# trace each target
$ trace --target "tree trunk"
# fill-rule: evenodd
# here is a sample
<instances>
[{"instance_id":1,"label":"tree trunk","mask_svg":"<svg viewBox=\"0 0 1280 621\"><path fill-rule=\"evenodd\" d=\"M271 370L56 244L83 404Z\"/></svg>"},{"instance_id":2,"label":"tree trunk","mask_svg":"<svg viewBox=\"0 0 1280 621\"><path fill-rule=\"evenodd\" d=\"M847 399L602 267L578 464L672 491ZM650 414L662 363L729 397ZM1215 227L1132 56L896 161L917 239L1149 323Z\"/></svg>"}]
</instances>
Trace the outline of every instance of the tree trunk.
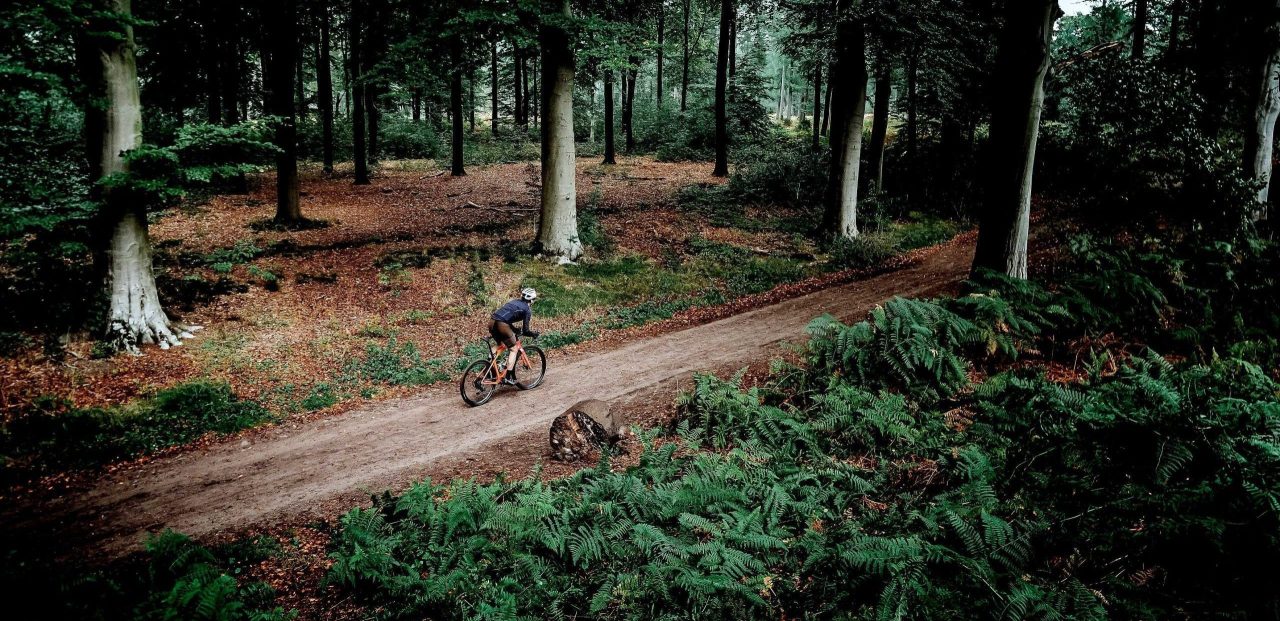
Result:
<instances>
[{"instance_id":1,"label":"tree trunk","mask_svg":"<svg viewBox=\"0 0 1280 621\"><path fill-rule=\"evenodd\" d=\"M1134 0L1134 15L1132 23L1132 58L1141 60L1146 56L1146 33L1149 16L1149 0Z\"/></svg>"},{"instance_id":2,"label":"tree trunk","mask_svg":"<svg viewBox=\"0 0 1280 621\"><path fill-rule=\"evenodd\" d=\"M450 91L450 109L452 120L451 164L451 175L456 176L465 176L464 161L464 145L463 92L461 60L461 42L455 39L453 54L453 66L451 70Z\"/></svg>"},{"instance_id":3,"label":"tree trunk","mask_svg":"<svg viewBox=\"0 0 1280 621\"><path fill-rule=\"evenodd\" d=\"M980 218L980 229L973 267L991 269L1015 278L1028 278L1027 251L1033 174L1040 119L1044 97L1044 79L1049 67L1054 24L1061 12L1056 0L1027 0L1008 4L1007 19L1000 37L995 68L992 78L993 106L986 167L989 173L986 200Z\"/></svg>"},{"instance_id":4,"label":"tree trunk","mask_svg":"<svg viewBox=\"0 0 1280 621\"><path fill-rule=\"evenodd\" d=\"M475 84L475 72L473 70L468 72L467 81L468 89L467 106L469 131L473 134L475 133L476 121Z\"/></svg>"},{"instance_id":5,"label":"tree trunk","mask_svg":"<svg viewBox=\"0 0 1280 621\"><path fill-rule=\"evenodd\" d=\"M202 0L201 5L202 11L202 33L203 47L202 54L204 63L206 108L206 117L209 124L220 124L223 118L222 107L222 95L219 80L220 76L218 63L219 59L219 40L222 35L216 27L217 21L215 15L218 9L212 0Z\"/></svg>"},{"instance_id":6,"label":"tree trunk","mask_svg":"<svg viewBox=\"0 0 1280 621\"><path fill-rule=\"evenodd\" d=\"M330 15L327 1L322 1L319 6L320 14L320 47L317 62L318 103L322 126L323 171L327 174L332 174L334 166L333 125L333 96L330 49Z\"/></svg>"},{"instance_id":7,"label":"tree trunk","mask_svg":"<svg viewBox=\"0 0 1280 621\"><path fill-rule=\"evenodd\" d=\"M513 127L520 127L523 123L523 109L524 105L523 101L522 80L521 74L522 70L522 66L521 51L513 45L513 90L514 94L513 101Z\"/></svg>"},{"instance_id":8,"label":"tree trunk","mask_svg":"<svg viewBox=\"0 0 1280 621\"><path fill-rule=\"evenodd\" d=\"M868 169L872 177L871 187L875 193L883 190L885 144L887 135L892 91L892 67L887 59L882 59L876 75L873 125L871 137L871 148L868 163Z\"/></svg>"},{"instance_id":9,"label":"tree trunk","mask_svg":"<svg viewBox=\"0 0 1280 621\"><path fill-rule=\"evenodd\" d=\"M736 74L736 40L737 36L736 7L730 13L729 34L728 63L728 76L731 82Z\"/></svg>"},{"instance_id":10,"label":"tree trunk","mask_svg":"<svg viewBox=\"0 0 1280 621\"><path fill-rule=\"evenodd\" d=\"M1166 62L1172 64L1176 62L1179 56L1179 47L1180 43L1184 9L1183 4L1185 0L1173 0L1169 10L1170 12L1170 22L1169 39L1165 54L1165 58Z\"/></svg>"},{"instance_id":11,"label":"tree trunk","mask_svg":"<svg viewBox=\"0 0 1280 621\"><path fill-rule=\"evenodd\" d=\"M543 88L541 98L543 123L541 127L541 173L542 189L538 244L543 252L564 261L572 261L581 256L583 250L578 237L576 213L576 179L573 120L573 84L575 72L572 43L561 22L544 20L540 26ZM571 17L569 0L543 0L544 12L559 13L566 21Z\"/></svg>"},{"instance_id":12,"label":"tree trunk","mask_svg":"<svg viewBox=\"0 0 1280 621\"><path fill-rule=\"evenodd\" d=\"M531 103L530 96L530 87L529 68L526 62L526 58L521 56L521 78L522 100L523 104L520 122L525 134L527 134L529 128L531 115L530 108L538 103Z\"/></svg>"},{"instance_id":13,"label":"tree trunk","mask_svg":"<svg viewBox=\"0 0 1280 621\"><path fill-rule=\"evenodd\" d=\"M596 138L595 117L595 98L596 88L594 79L593 77L589 90L588 121L588 142L594 146Z\"/></svg>"},{"instance_id":14,"label":"tree trunk","mask_svg":"<svg viewBox=\"0 0 1280 621\"><path fill-rule=\"evenodd\" d=\"M279 223L295 223L302 220L299 198L299 182L297 168L297 150L295 108L293 85L297 64L297 0L268 0L263 5L265 22L272 31L265 49L268 55L264 59L264 93L270 114L278 118L275 135L275 144L278 150L276 158L277 202L275 221Z\"/></svg>"},{"instance_id":15,"label":"tree trunk","mask_svg":"<svg viewBox=\"0 0 1280 621\"><path fill-rule=\"evenodd\" d=\"M295 40L298 44L294 54L295 67L293 72L295 79L295 88L294 99L296 108L296 123L300 123L305 122L307 115L307 106L305 96L305 88L304 84L305 68L304 64L305 58L305 46L301 42L296 35L297 31L297 23L295 22L294 28L295 36ZM295 0L294 12L297 16L296 4Z\"/></svg>"},{"instance_id":16,"label":"tree trunk","mask_svg":"<svg viewBox=\"0 0 1280 621\"><path fill-rule=\"evenodd\" d=\"M491 134L496 137L499 132L499 84L497 44L496 40L491 43L491 77L490 83L491 93Z\"/></svg>"},{"instance_id":17,"label":"tree trunk","mask_svg":"<svg viewBox=\"0 0 1280 621\"><path fill-rule=\"evenodd\" d=\"M812 130L812 148L815 152L820 150L821 144L821 124L820 120L822 115L822 70L820 65L815 68L814 75L814 92Z\"/></svg>"},{"instance_id":18,"label":"tree trunk","mask_svg":"<svg viewBox=\"0 0 1280 621\"><path fill-rule=\"evenodd\" d=\"M532 97L527 93L526 98L534 99L541 101L539 82L540 76L540 64L537 54L532 56L533 71L529 72L531 84L531 91ZM536 105L531 107L533 125L536 129L540 127L539 124L540 106Z\"/></svg>"},{"instance_id":19,"label":"tree trunk","mask_svg":"<svg viewBox=\"0 0 1280 621\"><path fill-rule=\"evenodd\" d=\"M683 0L683 28L682 43L683 47L682 60L682 71L680 95L680 112L683 114L687 109L687 96L689 81L689 32L690 10L691 0Z\"/></svg>"},{"instance_id":20,"label":"tree trunk","mask_svg":"<svg viewBox=\"0 0 1280 621\"><path fill-rule=\"evenodd\" d=\"M913 47L908 59L907 76L907 122L906 126L907 140L907 161L914 164L917 155L918 141L917 107L919 63L919 45ZM1038 3L1043 0L1033 0Z\"/></svg>"},{"instance_id":21,"label":"tree trunk","mask_svg":"<svg viewBox=\"0 0 1280 621\"><path fill-rule=\"evenodd\" d=\"M103 188L104 210L99 234L105 237L105 287L110 299L104 338L116 348L139 354L139 344L154 343L165 349L191 337L190 332L172 324L160 304L153 272L151 250L147 229L146 208L127 192ZM142 113L136 64L136 51L131 24L104 16L89 20L81 34L80 49L85 82L93 96L85 109L88 157L95 179L129 172L123 154L142 145ZM131 18L131 0L96 0L93 7L99 11Z\"/></svg>"},{"instance_id":22,"label":"tree trunk","mask_svg":"<svg viewBox=\"0 0 1280 621\"><path fill-rule=\"evenodd\" d=\"M659 110L662 108L664 95L663 90L664 47L665 21L665 2L659 4L659 11L657 29L657 47L656 70L656 103Z\"/></svg>"},{"instance_id":23,"label":"tree trunk","mask_svg":"<svg viewBox=\"0 0 1280 621\"><path fill-rule=\"evenodd\" d=\"M715 165L712 175L718 177L726 177L728 173L727 161L728 149L727 118L727 88L730 35L730 26L734 9L733 0L721 0L721 6L715 92Z\"/></svg>"},{"instance_id":24,"label":"tree trunk","mask_svg":"<svg viewBox=\"0 0 1280 621\"><path fill-rule=\"evenodd\" d=\"M612 69L606 69L604 76L604 157L603 164L616 164L615 155L614 110L614 82Z\"/></svg>"},{"instance_id":25,"label":"tree trunk","mask_svg":"<svg viewBox=\"0 0 1280 621\"><path fill-rule=\"evenodd\" d=\"M850 14L852 0L840 0L837 9L836 57L832 74L844 77L833 85L832 151L824 215L824 231L831 236L852 239L858 235L857 220L857 200L860 159L865 115L867 76L865 52L865 36L862 24Z\"/></svg>"},{"instance_id":26,"label":"tree trunk","mask_svg":"<svg viewBox=\"0 0 1280 621\"><path fill-rule=\"evenodd\" d=\"M419 87L415 87L410 90L410 101L411 119L413 123L417 123L421 121L422 101L421 89Z\"/></svg>"},{"instance_id":27,"label":"tree trunk","mask_svg":"<svg viewBox=\"0 0 1280 621\"><path fill-rule=\"evenodd\" d=\"M239 37L233 36L224 39L219 47L222 53L220 62L221 76L220 81L223 93L222 98L222 106L224 114L224 124L231 125L239 123L242 118L240 110L242 92L240 86L243 72L241 54L239 48ZM220 20L219 24L225 27L225 22Z\"/></svg>"},{"instance_id":28,"label":"tree trunk","mask_svg":"<svg viewBox=\"0 0 1280 621\"><path fill-rule=\"evenodd\" d=\"M829 79L826 87L826 91L824 101L824 110L822 120L822 127L821 132L824 137L829 134L830 115L830 109L831 97L833 88L832 84L834 80Z\"/></svg>"},{"instance_id":29,"label":"tree trunk","mask_svg":"<svg viewBox=\"0 0 1280 621\"><path fill-rule=\"evenodd\" d=\"M1260 53L1254 79L1254 109L1246 135L1245 154L1246 172L1263 185L1257 195L1258 206L1254 214L1255 219L1266 219L1271 181L1274 142L1277 119L1280 115L1280 0L1275 0L1266 11L1266 17L1262 24L1264 29L1258 49Z\"/></svg>"},{"instance_id":30,"label":"tree trunk","mask_svg":"<svg viewBox=\"0 0 1280 621\"><path fill-rule=\"evenodd\" d=\"M636 147L634 131L634 105L638 66L640 62L638 58L630 58L630 68L624 73L625 79L624 88L625 92L623 100L623 117L622 122L624 130L626 153L633 153Z\"/></svg>"},{"instance_id":31,"label":"tree trunk","mask_svg":"<svg viewBox=\"0 0 1280 621\"><path fill-rule=\"evenodd\" d=\"M380 88L379 84L367 84L364 89L368 136L367 141L367 156L370 161L376 163L379 159L379 142L381 111L378 105L378 93Z\"/></svg>"},{"instance_id":32,"label":"tree trunk","mask_svg":"<svg viewBox=\"0 0 1280 621\"><path fill-rule=\"evenodd\" d=\"M365 104L366 100L365 94L366 86L363 73L363 55L361 36L363 29L363 0L351 0L351 14L349 20L349 72L351 76L351 94L349 98L352 109L351 113L353 133L353 157L355 178L354 183L358 185L370 184L366 144Z\"/></svg>"}]
</instances>

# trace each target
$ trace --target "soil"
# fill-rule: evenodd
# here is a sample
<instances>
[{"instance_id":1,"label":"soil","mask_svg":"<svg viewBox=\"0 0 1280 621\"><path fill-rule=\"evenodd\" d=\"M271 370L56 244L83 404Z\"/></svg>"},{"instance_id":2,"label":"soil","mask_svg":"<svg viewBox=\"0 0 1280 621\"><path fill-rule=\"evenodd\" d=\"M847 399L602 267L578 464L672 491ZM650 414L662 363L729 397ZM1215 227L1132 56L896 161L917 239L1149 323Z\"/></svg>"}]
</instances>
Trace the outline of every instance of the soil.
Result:
<instances>
[{"instance_id":1,"label":"soil","mask_svg":"<svg viewBox=\"0 0 1280 621\"><path fill-rule=\"evenodd\" d=\"M718 312L734 314L699 325L680 326L699 317L686 317L631 333L631 342L602 351L617 342L551 353L546 383L532 392L503 391L484 407L467 408L453 384L435 387L415 396L366 405L338 415L314 420L298 419L123 468L57 498L27 502L0 511L0 523L10 535L56 537L58 549L113 559L135 551L145 534L169 527L209 542L237 533L278 530L281 526L323 522L386 489L399 490L415 480L523 475L546 460L548 423L572 404L588 397L612 402L640 426L653 425L670 414L673 397L688 386L692 373L712 369L728 371L762 363L789 350L813 318L826 312L846 321L861 319L872 307L893 296L925 297L950 292L967 274L972 257L972 234L913 255L905 267L842 285L840 276L816 284L832 286L778 302L748 307L762 300L776 300L779 294L748 299ZM581 466L547 464L542 476L562 476Z\"/></svg>"}]
</instances>

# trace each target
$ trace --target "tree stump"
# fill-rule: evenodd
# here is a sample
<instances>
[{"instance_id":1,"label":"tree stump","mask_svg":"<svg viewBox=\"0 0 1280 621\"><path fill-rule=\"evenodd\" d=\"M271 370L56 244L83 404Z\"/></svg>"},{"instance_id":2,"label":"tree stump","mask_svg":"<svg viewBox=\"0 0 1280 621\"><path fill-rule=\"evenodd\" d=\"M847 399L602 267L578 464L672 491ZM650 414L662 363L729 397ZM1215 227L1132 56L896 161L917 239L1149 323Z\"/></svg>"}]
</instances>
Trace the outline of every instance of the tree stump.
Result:
<instances>
[{"instance_id":1,"label":"tree stump","mask_svg":"<svg viewBox=\"0 0 1280 621\"><path fill-rule=\"evenodd\" d=\"M620 415L612 412L609 404L599 400L584 400L572 406L552 422L549 435L552 458L564 462L574 462L597 453L606 446L612 449L627 435L628 431Z\"/></svg>"}]
</instances>

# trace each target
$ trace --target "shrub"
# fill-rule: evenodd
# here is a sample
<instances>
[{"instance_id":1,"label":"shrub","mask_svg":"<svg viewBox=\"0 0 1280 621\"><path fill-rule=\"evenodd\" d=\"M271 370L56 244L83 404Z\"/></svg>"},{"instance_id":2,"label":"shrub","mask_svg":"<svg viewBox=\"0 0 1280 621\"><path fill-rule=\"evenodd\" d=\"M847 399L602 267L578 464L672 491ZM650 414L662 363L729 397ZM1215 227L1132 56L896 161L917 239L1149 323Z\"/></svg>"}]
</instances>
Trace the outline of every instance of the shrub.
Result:
<instances>
[{"instance_id":1,"label":"shrub","mask_svg":"<svg viewBox=\"0 0 1280 621\"><path fill-rule=\"evenodd\" d=\"M0 453L6 457L7 467L35 471L56 467L88 467L153 452L192 441L207 433L229 434L273 420L272 415L259 403L237 397L227 383L205 380L197 380L168 388L127 406L79 409L61 401L43 400L31 411L7 425L0 439Z\"/></svg>"},{"instance_id":2,"label":"shrub","mask_svg":"<svg viewBox=\"0 0 1280 621\"><path fill-rule=\"evenodd\" d=\"M449 378L449 374L441 368L442 364L436 360L424 362L415 344L411 342L399 343L393 335L382 345L370 343L366 347L364 360L351 361L347 369L360 378L370 381L398 385L426 385Z\"/></svg>"}]
</instances>

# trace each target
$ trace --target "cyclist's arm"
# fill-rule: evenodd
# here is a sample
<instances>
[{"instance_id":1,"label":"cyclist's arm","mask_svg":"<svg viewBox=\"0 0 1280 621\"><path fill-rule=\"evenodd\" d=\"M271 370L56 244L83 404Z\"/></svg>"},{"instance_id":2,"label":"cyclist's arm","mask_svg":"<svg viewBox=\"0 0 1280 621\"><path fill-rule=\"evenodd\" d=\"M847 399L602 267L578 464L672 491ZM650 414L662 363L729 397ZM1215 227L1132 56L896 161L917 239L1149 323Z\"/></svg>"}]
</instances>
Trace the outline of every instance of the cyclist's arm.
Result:
<instances>
[{"instance_id":1,"label":"cyclist's arm","mask_svg":"<svg viewBox=\"0 0 1280 621\"><path fill-rule=\"evenodd\" d=\"M530 328L531 316L532 314L531 307L527 307L524 316L522 332L523 334L527 334L531 332Z\"/></svg>"}]
</instances>

